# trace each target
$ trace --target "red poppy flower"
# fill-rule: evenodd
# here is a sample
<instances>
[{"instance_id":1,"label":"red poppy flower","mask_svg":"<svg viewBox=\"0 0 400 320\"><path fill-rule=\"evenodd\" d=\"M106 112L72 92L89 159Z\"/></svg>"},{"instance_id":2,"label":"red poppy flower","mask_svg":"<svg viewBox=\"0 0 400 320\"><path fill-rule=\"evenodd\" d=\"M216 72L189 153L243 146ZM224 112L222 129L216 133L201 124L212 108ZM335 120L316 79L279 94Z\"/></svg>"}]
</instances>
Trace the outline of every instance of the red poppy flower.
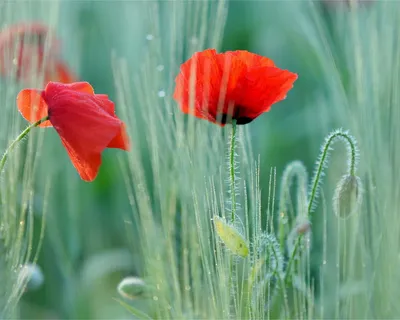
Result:
<instances>
[{"instance_id":1,"label":"red poppy flower","mask_svg":"<svg viewBox=\"0 0 400 320\"><path fill-rule=\"evenodd\" d=\"M101 94L95 94L90 84L86 82L80 82L68 84L49 82L43 91L32 89L24 89L18 94L17 101L18 108L24 118L33 123L48 116L49 120L41 123L39 127L54 127L60 138L81 178L86 181L93 181L97 175L101 162L101 153L106 148L117 148L129 151L129 143L124 124L115 114L113 102L109 100L107 95Z\"/></svg>"},{"instance_id":2,"label":"red poppy flower","mask_svg":"<svg viewBox=\"0 0 400 320\"><path fill-rule=\"evenodd\" d=\"M247 124L263 113L268 111L274 103L283 100L297 78L297 74L277 68L271 59L245 51L230 51L218 54L214 49L209 49L202 52L197 52L181 66L180 73L177 77L174 98L180 104L181 110L185 113L219 124L223 126L234 118L239 125Z\"/></svg>"},{"instance_id":3,"label":"red poppy flower","mask_svg":"<svg viewBox=\"0 0 400 320\"><path fill-rule=\"evenodd\" d=\"M43 70L45 83L52 81L67 83L74 82L75 78L59 57L58 47L60 46L55 38L51 38L49 30L46 26L39 23L32 23L30 24L18 24L5 29L0 32L0 72L4 77L15 73L17 80L25 81L29 79L41 70ZM45 51L46 39L50 49ZM45 60L45 52L47 53Z\"/></svg>"}]
</instances>

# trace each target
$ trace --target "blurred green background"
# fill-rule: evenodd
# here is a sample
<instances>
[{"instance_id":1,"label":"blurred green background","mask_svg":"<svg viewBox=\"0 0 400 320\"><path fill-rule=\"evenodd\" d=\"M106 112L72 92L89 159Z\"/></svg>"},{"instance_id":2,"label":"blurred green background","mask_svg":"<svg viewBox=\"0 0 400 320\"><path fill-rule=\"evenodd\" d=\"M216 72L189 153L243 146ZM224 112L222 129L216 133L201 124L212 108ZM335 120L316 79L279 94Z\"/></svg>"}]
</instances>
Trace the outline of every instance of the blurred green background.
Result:
<instances>
[{"instance_id":1,"label":"blurred green background","mask_svg":"<svg viewBox=\"0 0 400 320\"><path fill-rule=\"evenodd\" d=\"M117 296L116 286L124 276L137 275L135 242L131 242L129 234L133 229L126 217L131 214L124 178L118 159L123 156L122 151L106 150L103 156L103 164L96 180L92 183L83 183L72 166L55 132L46 131L38 177L45 177L51 173L52 183L48 199L47 230L38 263L44 273L44 283L38 290L27 290L20 303L20 317L29 319L124 318L128 314L110 298ZM272 58L280 68L287 69L299 74L299 78L287 99L249 125L254 154L261 154L261 181L263 197L268 197L269 167L277 167L278 178L287 163L296 159L301 160L311 172L324 136L334 128L342 126L333 107L329 116L322 112L319 102L329 89L325 71L318 56L320 42L319 33L323 28L325 42L333 48L339 74L346 80L346 67L341 64L341 48L336 43L332 17L339 10L348 12L348 7L331 4L327 6L321 2L295 1L226 1L227 19L219 51L244 49ZM112 61L113 54L127 59L130 74L139 73L142 62L148 55L149 43L158 39L149 40L147 36L152 34L152 21L159 18L161 25L160 35L170 32L176 10L187 10L187 20L178 26L177 36L183 36L185 41L193 41L189 28L196 18L196 12L186 8L196 6L196 1L159 2L159 17L149 16L148 8L155 5L156 1L59 1L59 7L51 2L29 2L30 9L18 14L16 5L8 5L9 12L0 17L16 22L24 20L44 20L55 26L62 45L62 55L80 79L90 82L97 92L109 94L112 99L116 98ZM174 82L167 74L176 74L179 70L165 62L165 87L160 87L170 98ZM38 199L36 223L38 232L42 202ZM45 180L37 179L38 189L44 190ZM182 53L182 63L189 53ZM370 10L367 5L359 10ZM135 108L144 107L136 103ZM318 243L315 249L318 255Z\"/></svg>"}]
</instances>

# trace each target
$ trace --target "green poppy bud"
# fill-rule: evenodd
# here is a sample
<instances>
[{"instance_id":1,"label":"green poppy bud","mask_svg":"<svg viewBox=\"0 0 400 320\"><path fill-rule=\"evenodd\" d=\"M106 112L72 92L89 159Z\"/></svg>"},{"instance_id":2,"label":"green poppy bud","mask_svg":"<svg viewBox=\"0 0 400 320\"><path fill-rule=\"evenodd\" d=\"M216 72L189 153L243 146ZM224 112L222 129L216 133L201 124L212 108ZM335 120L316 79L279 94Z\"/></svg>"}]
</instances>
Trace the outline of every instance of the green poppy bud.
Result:
<instances>
[{"instance_id":1,"label":"green poppy bud","mask_svg":"<svg viewBox=\"0 0 400 320\"><path fill-rule=\"evenodd\" d=\"M361 180L359 177L352 175L344 175L341 179L337 185L334 195L333 200L333 209L336 215L341 218L346 218L356 212L361 204L362 200L362 185Z\"/></svg>"}]
</instances>

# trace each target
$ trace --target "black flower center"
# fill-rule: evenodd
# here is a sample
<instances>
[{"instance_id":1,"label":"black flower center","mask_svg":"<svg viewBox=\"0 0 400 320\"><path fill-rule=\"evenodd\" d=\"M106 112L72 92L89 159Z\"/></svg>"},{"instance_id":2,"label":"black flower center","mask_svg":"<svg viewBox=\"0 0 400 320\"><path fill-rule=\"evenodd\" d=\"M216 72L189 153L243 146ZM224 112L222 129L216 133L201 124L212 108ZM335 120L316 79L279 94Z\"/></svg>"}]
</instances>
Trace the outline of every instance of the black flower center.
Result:
<instances>
[{"instance_id":1,"label":"black flower center","mask_svg":"<svg viewBox=\"0 0 400 320\"><path fill-rule=\"evenodd\" d=\"M244 125L249 123L253 121L255 119L253 118L252 118L240 115L240 110L243 108L240 106L235 106L234 108L234 112L233 116L229 114L218 114L216 118L216 121L222 124L231 124L233 119L236 120L236 124L239 125Z\"/></svg>"}]
</instances>

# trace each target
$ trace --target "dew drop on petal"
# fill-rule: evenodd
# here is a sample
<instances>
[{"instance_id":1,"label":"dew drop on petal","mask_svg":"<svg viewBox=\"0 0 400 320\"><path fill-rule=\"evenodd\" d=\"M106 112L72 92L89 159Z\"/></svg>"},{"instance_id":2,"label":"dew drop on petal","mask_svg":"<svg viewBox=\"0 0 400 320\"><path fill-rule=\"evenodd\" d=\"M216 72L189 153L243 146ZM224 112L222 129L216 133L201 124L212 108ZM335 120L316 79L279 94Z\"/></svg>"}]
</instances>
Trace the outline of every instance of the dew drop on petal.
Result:
<instances>
[{"instance_id":1,"label":"dew drop on petal","mask_svg":"<svg viewBox=\"0 0 400 320\"><path fill-rule=\"evenodd\" d=\"M148 34L147 36L146 34L146 40L150 41L154 39L154 36L152 34Z\"/></svg>"},{"instance_id":2,"label":"dew drop on petal","mask_svg":"<svg viewBox=\"0 0 400 320\"><path fill-rule=\"evenodd\" d=\"M167 95L166 94L164 90L160 90L159 92L158 90L158 97L163 98Z\"/></svg>"}]
</instances>

